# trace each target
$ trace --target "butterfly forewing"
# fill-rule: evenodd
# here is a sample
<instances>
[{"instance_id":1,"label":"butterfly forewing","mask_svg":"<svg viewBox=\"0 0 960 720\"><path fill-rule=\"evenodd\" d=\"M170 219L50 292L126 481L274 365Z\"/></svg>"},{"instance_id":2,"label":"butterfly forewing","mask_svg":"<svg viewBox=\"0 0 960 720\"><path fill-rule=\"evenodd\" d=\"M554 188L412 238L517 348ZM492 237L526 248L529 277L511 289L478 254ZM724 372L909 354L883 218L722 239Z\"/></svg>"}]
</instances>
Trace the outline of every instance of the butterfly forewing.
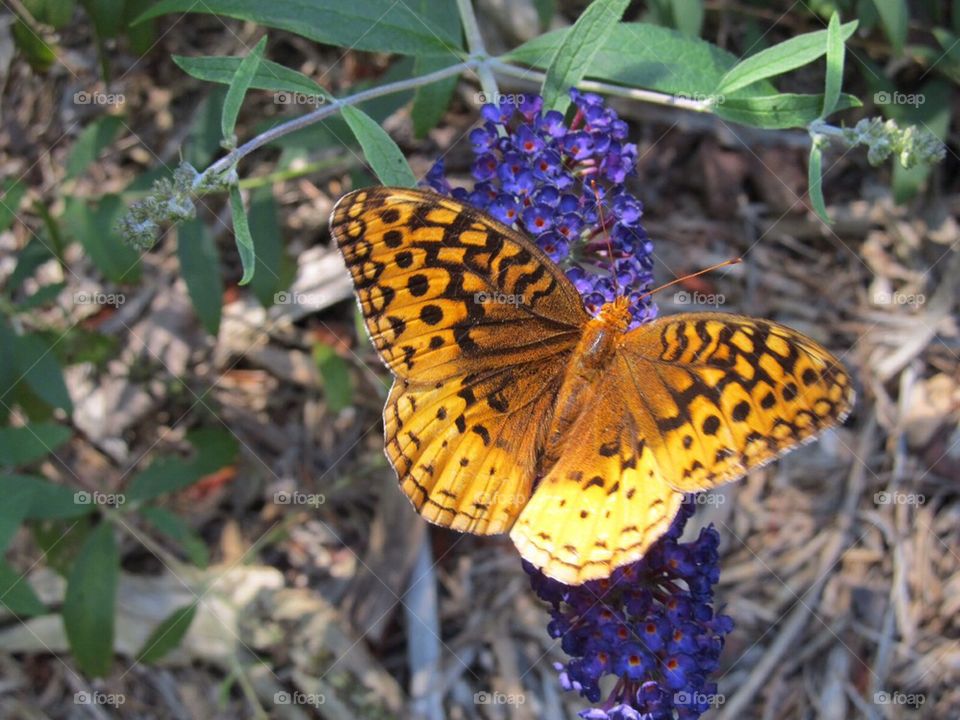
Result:
<instances>
[{"instance_id":1,"label":"butterfly forewing","mask_svg":"<svg viewBox=\"0 0 960 720\"><path fill-rule=\"evenodd\" d=\"M537 451L557 386L587 318L576 290L557 267L529 240L473 208L429 192L392 188L375 188L353 192L337 202L330 225L353 279L366 325L380 356L397 377L384 411L386 452L405 492L426 520L473 533L506 533L528 499L534 478Z\"/></svg>"},{"instance_id":2,"label":"butterfly forewing","mask_svg":"<svg viewBox=\"0 0 960 720\"><path fill-rule=\"evenodd\" d=\"M647 443L652 447L669 483L678 490L694 493L741 477L748 469L762 465L845 419L855 399L851 379L837 359L808 337L777 323L720 313L697 313L671 316L640 327L626 335L623 350L627 403L651 418L652 424Z\"/></svg>"},{"instance_id":3,"label":"butterfly forewing","mask_svg":"<svg viewBox=\"0 0 960 720\"><path fill-rule=\"evenodd\" d=\"M557 266L523 236L473 208L431 192L392 188L370 188L349 193L338 202L332 213L331 228L351 274L367 328L379 354L395 375L419 382L435 382L463 374L528 362L543 362L570 351L579 338L580 328L587 318L577 292Z\"/></svg>"}]
</instances>

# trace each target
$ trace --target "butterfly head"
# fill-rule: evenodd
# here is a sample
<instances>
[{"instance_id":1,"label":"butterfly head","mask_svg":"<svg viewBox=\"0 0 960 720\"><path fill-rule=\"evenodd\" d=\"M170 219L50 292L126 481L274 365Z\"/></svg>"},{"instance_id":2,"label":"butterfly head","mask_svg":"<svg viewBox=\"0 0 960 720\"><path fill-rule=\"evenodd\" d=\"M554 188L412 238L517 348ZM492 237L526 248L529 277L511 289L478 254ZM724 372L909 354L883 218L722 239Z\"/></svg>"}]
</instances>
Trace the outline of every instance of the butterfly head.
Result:
<instances>
[{"instance_id":1,"label":"butterfly head","mask_svg":"<svg viewBox=\"0 0 960 720\"><path fill-rule=\"evenodd\" d=\"M624 332L627 328L632 320L632 316L630 306L630 299L626 296L620 295L612 301L605 304L601 307L598 317L603 323L620 332Z\"/></svg>"}]
</instances>

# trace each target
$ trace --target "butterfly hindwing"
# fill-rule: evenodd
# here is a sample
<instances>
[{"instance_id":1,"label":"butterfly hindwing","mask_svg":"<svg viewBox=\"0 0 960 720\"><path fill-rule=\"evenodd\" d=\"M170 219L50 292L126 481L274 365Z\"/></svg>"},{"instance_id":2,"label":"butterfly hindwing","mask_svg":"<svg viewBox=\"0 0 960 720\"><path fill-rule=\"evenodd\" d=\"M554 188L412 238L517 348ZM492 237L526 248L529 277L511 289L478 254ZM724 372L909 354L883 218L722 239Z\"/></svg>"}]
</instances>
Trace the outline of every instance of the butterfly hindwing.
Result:
<instances>
[{"instance_id":1,"label":"butterfly hindwing","mask_svg":"<svg viewBox=\"0 0 960 720\"><path fill-rule=\"evenodd\" d=\"M679 508L683 495L671 487L650 448L646 446L641 420L623 402L621 389L614 372L592 397L583 398L584 411L570 427L569 438L557 461L538 485L511 532L511 537L523 557L538 567L547 575L566 584L577 585L590 580L608 577L615 568L638 560L667 529Z\"/></svg>"},{"instance_id":2,"label":"butterfly hindwing","mask_svg":"<svg viewBox=\"0 0 960 720\"><path fill-rule=\"evenodd\" d=\"M575 288L559 269L530 240L474 208L428 191L379 187L354 191L337 202L331 217L331 230L351 273L367 329L380 356L396 376L423 383L525 362L548 362L573 348L587 317Z\"/></svg>"},{"instance_id":3,"label":"butterfly hindwing","mask_svg":"<svg viewBox=\"0 0 960 720\"><path fill-rule=\"evenodd\" d=\"M425 386L397 378L384 411L386 452L401 481L401 487L425 519L466 533L491 534L507 532L527 502L534 476L538 448L546 428L541 418L549 417L560 375L549 363L540 366L528 365L496 370L480 376L465 376Z\"/></svg>"}]
</instances>

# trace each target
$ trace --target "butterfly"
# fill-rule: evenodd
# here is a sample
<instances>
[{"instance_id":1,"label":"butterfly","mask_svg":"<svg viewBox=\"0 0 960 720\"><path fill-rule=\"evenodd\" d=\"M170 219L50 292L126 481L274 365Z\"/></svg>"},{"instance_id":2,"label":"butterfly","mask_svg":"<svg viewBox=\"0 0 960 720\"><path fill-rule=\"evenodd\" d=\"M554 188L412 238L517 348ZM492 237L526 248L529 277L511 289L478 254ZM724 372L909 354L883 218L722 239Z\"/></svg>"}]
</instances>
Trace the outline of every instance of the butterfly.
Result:
<instances>
[{"instance_id":1,"label":"butterfly","mask_svg":"<svg viewBox=\"0 0 960 720\"><path fill-rule=\"evenodd\" d=\"M405 493L425 520L469 534L509 534L522 557L556 580L571 585L608 577L616 568L638 560L668 528L686 495L736 480L845 419L855 399L851 379L839 361L812 339L774 322L725 313L697 312L663 317L628 331L629 301L623 296L603 306L596 317L589 316L574 285L531 239L473 207L428 191L377 186L342 196L332 211L330 229L349 269L367 330L378 354L395 377L384 409L385 451Z\"/></svg>"}]
</instances>

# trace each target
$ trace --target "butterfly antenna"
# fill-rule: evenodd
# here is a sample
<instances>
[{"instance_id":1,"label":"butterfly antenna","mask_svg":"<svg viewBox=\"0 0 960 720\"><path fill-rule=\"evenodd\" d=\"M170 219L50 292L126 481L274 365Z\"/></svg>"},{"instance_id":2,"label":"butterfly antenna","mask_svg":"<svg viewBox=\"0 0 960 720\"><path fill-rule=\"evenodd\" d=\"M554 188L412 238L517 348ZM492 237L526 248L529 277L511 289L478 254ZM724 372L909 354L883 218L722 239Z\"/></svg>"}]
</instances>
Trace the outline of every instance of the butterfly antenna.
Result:
<instances>
[{"instance_id":1,"label":"butterfly antenna","mask_svg":"<svg viewBox=\"0 0 960 720\"><path fill-rule=\"evenodd\" d=\"M736 257L711 266L693 273L682 276L673 280L641 295L637 300L641 300L662 290L689 279L694 278L721 268L738 264L742 262L742 258Z\"/></svg>"},{"instance_id":2,"label":"butterfly antenna","mask_svg":"<svg viewBox=\"0 0 960 720\"><path fill-rule=\"evenodd\" d=\"M600 226L605 238L606 243L611 265L611 269L616 295L620 297L621 293L613 253L612 243L610 235L607 231L599 190L595 179L591 179L590 183L596 199Z\"/></svg>"}]
</instances>

